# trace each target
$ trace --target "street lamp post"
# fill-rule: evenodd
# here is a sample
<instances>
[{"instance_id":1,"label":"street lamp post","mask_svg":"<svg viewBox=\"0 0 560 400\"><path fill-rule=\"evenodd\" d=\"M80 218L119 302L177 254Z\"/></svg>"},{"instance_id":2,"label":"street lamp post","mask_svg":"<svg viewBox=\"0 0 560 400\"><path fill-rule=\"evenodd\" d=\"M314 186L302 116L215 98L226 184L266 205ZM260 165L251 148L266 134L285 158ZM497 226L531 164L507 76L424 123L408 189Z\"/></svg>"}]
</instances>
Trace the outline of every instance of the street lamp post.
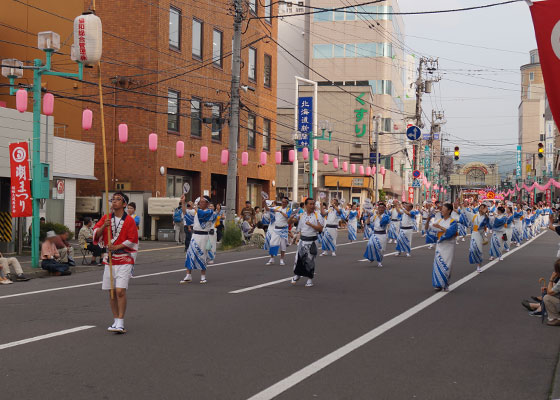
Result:
<instances>
[{"instance_id":1,"label":"street lamp post","mask_svg":"<svg viewBox=\"0 0 560 400\"><path fill-rule=\"evenodd\" d=\"M23 77L23 69L33 69L33 86L24 88L28 91L33 93L33 124L32 159L32 208L33 212L32 221L32 236L31 240L32 256L32 267L39 268L39 238L40 232L39 217L40 199L47 199L49 195L49 189L48 184L50 175L48 163L44 165L40 162L41 140L40 120L41 116L41 86L42 76L46 75L77 78L83 80L83 63L78 62L78 73L70 73L51 71L51 61L53 52L58 51L60 47L60 38L57 33L50 31L38 33L39 49L45 51L46 59L44 66L42 59L33 59L33 66L23 66L22 62L14 59L2 60L2 75L10 79L10 95L15 95L16 91L15 79Z\"/></svg>"}]
</instances>

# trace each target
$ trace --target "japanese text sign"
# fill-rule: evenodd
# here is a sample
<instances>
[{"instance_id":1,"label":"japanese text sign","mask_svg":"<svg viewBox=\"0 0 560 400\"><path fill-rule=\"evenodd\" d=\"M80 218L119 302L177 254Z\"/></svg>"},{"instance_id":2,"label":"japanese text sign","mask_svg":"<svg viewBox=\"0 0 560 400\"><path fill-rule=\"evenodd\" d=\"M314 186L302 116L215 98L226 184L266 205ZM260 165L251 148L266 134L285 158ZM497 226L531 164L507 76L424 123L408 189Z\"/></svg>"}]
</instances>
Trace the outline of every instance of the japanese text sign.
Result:
<instances>
[{"instance_id":1,"label":"japanese text sign","mask_svg":"<svg viewBox=\"0 0 560 400\"><path fill-rule=\"evenodd\" d=\"M28 153L28 142L21 142L9 144L11 177L11 209L12 217L25 217L32 216L32 204L30 182L29 158Z\"/></svg>"},{"instance_id":2,"label":"japanese text sign","mask_svg":"<svg viewBox=\"0 0 560 400\"><path fill-rule=\"evenodd\" d=\"M313 135L313 97L298 97L298 130L301 134L300 138L297 143L298 147L307 147L309 144L309 135Z\"/></svg>"},{"instance_id":3,"label":"japanese text sign","mask_svg":"<svg viewBox=\"0 0 560 400\"><path fill-rule=\"evenodd\" d=\"M360 108L354 110L356 122L355 127L355 132L358 138L364 136L366 132L367 126L366 128L367 114L368 110L362 107L361 106L365 106L365 102L362 98L366 93L362 93L356 97L356 101L360 104L360 107Z\"/></svg>"}]
</instances>

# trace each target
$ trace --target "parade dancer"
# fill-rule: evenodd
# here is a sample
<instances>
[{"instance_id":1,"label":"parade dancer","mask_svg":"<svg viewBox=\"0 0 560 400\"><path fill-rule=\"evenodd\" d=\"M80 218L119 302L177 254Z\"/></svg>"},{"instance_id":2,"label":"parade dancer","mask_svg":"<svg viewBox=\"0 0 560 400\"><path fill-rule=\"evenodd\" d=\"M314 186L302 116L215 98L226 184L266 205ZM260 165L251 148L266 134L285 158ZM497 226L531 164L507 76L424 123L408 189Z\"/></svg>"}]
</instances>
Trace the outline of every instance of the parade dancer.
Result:
<instances>
[{"instance_id":1,"label":"parade dancer","mask_svg":"<svg viewBox=\"0 0 560 400\"><path fill-rule=\"evenodd\" d=\"M357 207L356 203L353 203L351 208L348 213L347 218L348 238L350 242L356 241L357 239L357 216L358 214Z\"/></svg>"},{"instance_id":2,"label":"parade dancer","mask_svg":"<svg viewBox=\"0 0 560 400\"><path fill-rule=\"evenodd\" d=\"M457 221L451 218L451 214L453 210L453 205L449 203L445 203L441 210L442 217L434 222L432 228L437 230L438 237L433 265L432 278L432 284L436 291L448 291L454 254L455 246L454 240L457 233Z\"/></svg>"},{"instance_id":3,"label":"parade dancer","mask_svg":"<svg viewBox=\"0 0 560 400\"><path fill-rule=\"evenodd\" d=\"M517 246L520 246L523 240L523 220L524 214L520 204L514 209L513 216L514 219L513 224L512 237L512 241L516 243Z\"/></svg>"},{"instance_id":4,"label":"parade dancer","mask_svg":"<svg viewBox=\"0 0 560 400\"><path fill-rule=\"evenodd\" d=\"M482 273L481 267L483 260L483 238L481 233L486 229L489 223L488 213L488 209L487 205L483 204L478 209L478 213L474 213L465 210L466 217L471 221L472 231L469 252L469 264L477 264L477 273Z\"/></svg>"},{"instance_id":5,"label":"parade dancer","mask_svg":"<svg viewBox=\"0 0 560 400\"><path fill-rule=\"evenodd\" d=\"M337 199L333 199L331 202L331 206L327 210L323 205L321 208L321 215L326 222L326 225L322 232L322 251L321 256L327 255L330 250L332 257L336 256L337 232L340 219L343 217L342 211L339 207L339 203Z\"/></svg>"},{"instance_id":6,"label":"parade dancer","mask_svg":"<svg viewBox=\"0 0 560 400\"><path fill-rule=\"evenodd\" d=\"M490 226L492 227L492 234L490 244L490 262L496 258L503 261L502 252L504 239L503 236L505 233L505 225L507 221L507 217L505 214L505 208L501 206L497 207L497 211L495 215L491 220Z\"/></svg>"},{"instance_id":7,"label":"parade dancer","mask_svg":"<svg viewBox=\"0 0 560 400\"><path fill-rule=\"evenodd\" d=\"M514 217L513 210L511 206L507 206L506 209L506 222L504 226L505 233L504 250L507 252L509 252L511 248L511 244L513 239Z\"/></svg>"},{"instance_id":8,"label":"parade dancer","mask_svg":"<svg viewBox=\"0 0 560 400\"><path fill-rule=\"evenodd\" d=\"M441 211L434 207L433 209L429 207L429 214L427 219L424 225L424 229L426 233L425 237L426 237L425 241L429 246L427 248L432 249L437 242L437 231L431 226L435 223L433 222L441 219Z\"/></svg>"},{"instance_id":9,"label":"parade dancer","mask_svg":"<svg viewBox=\"0 0 560 400\"><path fill-rule=\"evenodd\" d=\"M397 210L398 201L395 200L390 211L391 221L388 232L388 243L392 243L392 242L396 243L398 238L401 215L398 209Z\"/></svg>"},{"instance_id":10,"label":"parade dancer","mask_svg":"<svg viewBox=\"0 0 560 400\"><path fill-rule=\"evenodd\" d=\"M403 203L403 207L397 206L399 208L399 212L402 216L401 224L397 241L396 249L399 255L405 252L406 257L410 257L410 255L412 244L413 228L416 221L417 211L413 210L413 205L408 203Z\"/></svg>"},{"instance_id":11,"label":"parade dancer","mask_svg":"<svg viewBox=\"0 0 560 400\"><path fill-rule=\"evenodd\" d=\"M422 230L422 237L426 237L427 231L425 227L427 221L429 216L430 216L430 207L429 207L427 202L425 201L422 208L421 212L422 218L421 226Z\"/></svg>"},{"instance_id":12,"label":"parade dancer","mask_svg":"<svg viewBox=\"0 0 560 400\"><path fill-rule=\"evenodd\" d=\"M269 255L270 253L270 258L266 265L270 265L274 264L274 257L277 256L280 250L280 265L286 265L284 260L289 234L288 225L288 221L292 213L292 210L289 206L289 202L288 198L284 197L281 202L281 206L270 208L265 202L265 207L266 211L272 211L274 214L274 218L275 222L274 229L269 229L271 232Z\"/></svg>"},{"instance_id":13,"label":"parade dancer","mask_svg":"<svg viewBox=\"0 0 560 400\"><path fill-rule=\"evenodd\" d=\"M319 212L315 211L315 204L312 198L305 199L305 211L300 214L294 214L289 220L291 224L297 222L297 230L300 235L300 239L297 248L294 265L294 275L291 282L294 286L302 276L309 278L304 286L309 287L313 286L313 281L315 269L315 260L318 250L317 246L318 242L318 233L322 232L324 223L323 218Z\"/></svg>"},{"instance_id":14,"label":"parade dancer","mask_svg":"<svg viewBox=\"0 0 560 400\"><path fill-rule=\"evenodd\" d=\"M263 225L267 227L265 230L266 232L265 236L265 240L263 250L268 251L270 250L270 241L272 233L274 229L275 223L275 213L268 208L274 204L274 200L264 200L263 205L264 213L263 211L262 221Z\"/></svg>"},{"instance_id":15,"label":"parade dancer","mask_svg":"<svg viewBox=\"0 0 560 400\"><path fill-rule=\"evenodd\" d=\"M372 216L373 228L373 232L368 242L364 256L366 258L371 262L376 261L378 263L377 267L382 267L382 263L387 242L387 226L391 221L391 215L386 211L386 207L383 202L379 202L377 207L376 214Z\"/></svg>"},{"instance_id":16,"label":"parade dancer","mask_svg":"<svg viewBox=\"0 0 560 400\"><path fill-rule=\"evenodd\" d=\"M93 244L102 247L106 247L111 254L111 267L109 264L108 253L104 254L103 263L105 267L103 277L102 290L111 290L115 287L115 296L110 296L110 304L114 319L113 323L107 330L118 333L125 333L124 320L127 303L127 297L126 293L138 250L138 231L134 219L125 212L128 201L128 197L120 191L114 194L111 201L112 214L108 219L106 214L98 221L94 228ZM111 240L109 244L109 233L106 228L111 228ZM113 280L111 284L111 271Z\"/></svg>"},{"instance_id":17,"label":"parade dancer","mask_svg":"<svg viewBox=\"0 0 560 400\"><path fill-rule=\"evenodd\" d=\"M192 270L201 269L201 275L200 284L207 284L206 273L208 259L208 251L211 250L210 233L213 229L217 214L209 208L210 198L207 196L203 196L198 199L191 210L186 210L184 203L185 197L184 194L181 198L183 211L190 214L194 218L192 239L186 255L185 266L187 274L179 283L184 284L192 282Z\"/></svg>"},{"instance_id":18,"label":"parade dancer","mask_svg":"<svg viewBox=\"0 0 560 400\"><path fill-rule=\"evenodd\" d=\"M209 232L209 239L210 245L208 245L208 260L207 264L214 264L216 255L217 245L217 228L219 223L217 219L221 212L221 206L219 203L215 209L214 204L210 203L208 208L214 212L213 221L214 221L213 228Z\"/></svg>"},{"instance_id":19,"label":"parade dancer","mask_svg":"<svg viewBox=\"0 0 560 400\"><path fill-rule=\"evenodd\" d=\"M372 214L371 210L363 208L363 210L361 218L363 226L363 240L369 240L372 234L372 227L370 223L371 218L373 214Z\"/></svg>"},{"instance_id":20,"label":"parade dancer","mask_svg":"<svg viewBox=\"0 0 560 400\"><path fill-rule=\"evenodd\" d=\"M467 207L466 202L463 206L458 209L459 218L458 221L458 238L461 237L461 241L465 242L467 234L467 230L469 226L469 221L465 213ZM458 244L458 239L457 242Z\"/></svg>"}]
</instances>

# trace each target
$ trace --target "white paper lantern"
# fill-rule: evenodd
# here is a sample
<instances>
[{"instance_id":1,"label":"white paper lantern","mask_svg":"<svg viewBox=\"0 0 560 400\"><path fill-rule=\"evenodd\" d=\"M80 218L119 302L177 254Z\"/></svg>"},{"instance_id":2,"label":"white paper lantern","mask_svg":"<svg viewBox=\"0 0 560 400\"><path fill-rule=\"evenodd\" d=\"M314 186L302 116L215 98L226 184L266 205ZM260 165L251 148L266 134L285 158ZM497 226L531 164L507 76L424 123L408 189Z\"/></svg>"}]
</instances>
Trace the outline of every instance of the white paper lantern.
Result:
<instances>
[{"instance_id":1,"label":"white paper lantern","mask_svg":"<svg viewBox=\"0 0 560 400\"><path fill-rule=\"evenodd\" d=\"M87 12L74 19L74 43L71 50L71 56L72 60L80 62L86 65L93 65L98 63L101 58L102 52L102 26L100 18L91 12Z\"/></svg>"}]
</instances>

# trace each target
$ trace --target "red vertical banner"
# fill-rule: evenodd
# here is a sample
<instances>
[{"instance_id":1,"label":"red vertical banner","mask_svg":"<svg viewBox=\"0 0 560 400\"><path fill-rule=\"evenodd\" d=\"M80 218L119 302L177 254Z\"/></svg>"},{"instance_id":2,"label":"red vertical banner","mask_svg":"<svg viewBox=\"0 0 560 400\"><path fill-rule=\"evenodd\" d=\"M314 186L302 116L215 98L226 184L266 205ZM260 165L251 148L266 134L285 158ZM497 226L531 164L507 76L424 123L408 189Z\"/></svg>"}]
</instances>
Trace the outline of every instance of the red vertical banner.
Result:
<instances>
[{"instance_id":1,"label":"red vertical banner","mask_svg":"<svg viewBox=\"0 0 560 400\"><path fill-rule=\"evenodd\" d=\"M32 216L32 202L31 193L29 159L28 146L28 142L21 142L9 144L11 179L11 211L12 217L25 217Z\"/></svg>"},{"instance_id":2,"label":"red vertical banner","mask_svg":"<svg viewBox=\"0 0 560 400\"><path fill-rule=\"evenodd\" d=\"M414 203L414 189L413 187L409 187L408 190L408 202L410 203Z\"/></svg>"},{"instance_id":3,"label":"red vertical banner","mask_svg":"<svg viewBox=\"0 0 560 400\"><path fill-rule=\"evenodd\" d=\"M529 193L529 204L531 207L534 206L534 193L535 192L531 191Z\"/></svg>"},{"instance_id":4,"label":"red vertical banner","mask_svg":"<svg viewBox=\"0 0 560 400\"><path fill-rule=\"evenodd\" d=\"M560 2L556 0L543 1L535 2L529 7L532 15L537 43L541 67L547 96L552 114L557 126L560 126L560 74L557 72L560 71Z\"/></svg>"},{"instance_id":5,"label":"red vertical banner","mask_svg":"<svg viewBox=\"0 0 560 400\"><path fill-rule=\"evenodd\" d=\"M546 189L546 205L549 207L551 207L551 189Z\"/></svg>"}]
</instances>

